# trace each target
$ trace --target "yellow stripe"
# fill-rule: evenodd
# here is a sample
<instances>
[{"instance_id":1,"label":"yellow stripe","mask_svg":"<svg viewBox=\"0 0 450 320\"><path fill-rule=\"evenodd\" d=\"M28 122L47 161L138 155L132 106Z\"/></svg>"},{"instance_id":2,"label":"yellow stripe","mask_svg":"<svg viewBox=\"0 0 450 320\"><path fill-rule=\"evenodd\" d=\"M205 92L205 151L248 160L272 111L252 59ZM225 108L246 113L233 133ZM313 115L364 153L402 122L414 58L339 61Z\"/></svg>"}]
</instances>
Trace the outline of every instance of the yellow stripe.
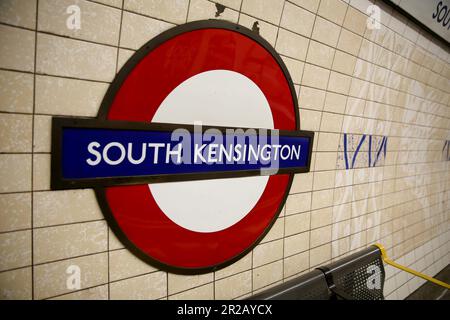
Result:
<instances>
[{"instance_id":1,"label":"yellow stripe","mask_svg":"<svg viewBox=\"0 0 450 320\"><path fill-rule=\"evenodd\" d=\"M385 248L380 244L376 243L378 244L373 244L380 249L383 261L387 264L407 272L431 282L444 287L448 289L450 289L450 285L446 283L434 278L417 271L413 270L409 268L399 264L389 259L386 252Z\"/></svg>"}]
</instances>

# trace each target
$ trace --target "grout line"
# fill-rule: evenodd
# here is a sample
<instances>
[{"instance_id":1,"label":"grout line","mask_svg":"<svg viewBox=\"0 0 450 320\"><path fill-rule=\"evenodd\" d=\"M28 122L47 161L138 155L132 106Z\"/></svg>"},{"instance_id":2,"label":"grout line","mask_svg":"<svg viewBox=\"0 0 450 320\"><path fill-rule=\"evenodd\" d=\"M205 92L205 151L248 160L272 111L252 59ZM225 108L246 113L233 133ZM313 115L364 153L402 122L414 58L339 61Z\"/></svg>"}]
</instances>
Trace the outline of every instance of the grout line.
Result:
<instances>
[{"instance_id":1,"label":"grout line","mask_svg":"<svg viewBox=\"0 0 450 320\"><path fill-rule=\"evenodd\" d=\"M34 264L34 190L33 192L34 186L34 139L35 121L36 99L36 76L37 54L37 43L38 39L37 34L38 27L39 9L39 0L36 0L35 32L34 45L34 55L33 78L33 98L32 121L31 144L32 142L31 151L32 152L31 159L31 267L31 299L34 300L35 298L35 290L34 285L35 281Z\"/></svg>"},{"instance_id":2,"label":"grout line","mask_svg":"<svg viewBox=\"0 0 450 320\"><path fill-rule=\"evenodd\" d=\"M309 218L308 251L308 270L310 270L311 264L311 224L312 216L311 212L312 206L312 192L310 197L311 199L309 206ZM311 31L311 37L315 28L316 23L318 15L316 14L314 17L314 19ZM308 41L308 45L305 54L305 60L307 59L309 51L310 46L312 39L310 38ZM313 169L315 168L317 159L317 155L315 155L314 158L314 164L312 160L311 159L311 164L310 164ZM300 80L301 83L303 83L303 79L305 74L305 69L306 61L305 63ZM300 96L302 91L302 87L300 87L298 97L298 102L300 105ZM312 175L312 189L314 185L314 172ZM318 10L321 4L321 0L319 0L319 1L317 6ZM300 129L302 129L302 121L300 121ZM322 114L323 113L321 113L319 122L320 120L321 122ZM328 83L329 79L328 77L327 85L328 87ZM285 237L283 242L285 242Z\"/></svg>"},{"instance_id":3,"label":"grout line","mask_svg":"<svg viewBox=\"0 0 450 320\"><path fill-rule=\"evenodd\" d=\"M286 223L285 214L285 210L286 202L285 202L282 209L283 215L283 238L282 236L281 241L282 247L281 245L282 255L282 271L281 278L284 283L285 275L285 240L284 242L285 235ZM275 48L278 41L279 32L286 5L286 1L284 1L280 17L278 22L278 26L274 44L274 48ZM300 119L300 115L298 118L299 124L298 123L299 130L301 124ZM291 188L292 186L293 180L295 176L294 174L291 174L292 179ZM293 107L298 109L298 103L297 101L297 106ZM277 221L280 217L280 215L277 215ZM297 93L295 93L297 97L296 98L298 99ZM299 109L295 111L299 112ZM277 222L275 221L274 225ZM286 200L287 202L287 198L286 196ZM272 229L274 226L273 224ZM295 89L294 92L296 92Z\"/></svg>"}]
</instances>

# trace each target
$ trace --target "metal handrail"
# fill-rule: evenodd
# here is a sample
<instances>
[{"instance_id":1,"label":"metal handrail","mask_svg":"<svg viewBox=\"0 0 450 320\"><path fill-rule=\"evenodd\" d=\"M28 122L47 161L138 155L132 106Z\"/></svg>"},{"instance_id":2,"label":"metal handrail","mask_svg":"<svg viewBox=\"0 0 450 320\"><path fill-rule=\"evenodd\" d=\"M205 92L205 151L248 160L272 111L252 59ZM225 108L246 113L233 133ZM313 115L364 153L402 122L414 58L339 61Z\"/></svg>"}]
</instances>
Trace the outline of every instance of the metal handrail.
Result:
<instances>
[{"instance_id":1,"label":"metal handrail","mask_svg":"<svg viewBox=\"0 0 450 320\"><path fill-rule=\"evenodd\" d=\"M394 267L424 279L438 285L448 289L450 289L450 285L444 282L429 276L422 273L409 268L405 266L399 264L390 259L389 258L383 245L377 243L373 245L376 246L380 249L383 262Z\"/></svg>"}]
</instances>

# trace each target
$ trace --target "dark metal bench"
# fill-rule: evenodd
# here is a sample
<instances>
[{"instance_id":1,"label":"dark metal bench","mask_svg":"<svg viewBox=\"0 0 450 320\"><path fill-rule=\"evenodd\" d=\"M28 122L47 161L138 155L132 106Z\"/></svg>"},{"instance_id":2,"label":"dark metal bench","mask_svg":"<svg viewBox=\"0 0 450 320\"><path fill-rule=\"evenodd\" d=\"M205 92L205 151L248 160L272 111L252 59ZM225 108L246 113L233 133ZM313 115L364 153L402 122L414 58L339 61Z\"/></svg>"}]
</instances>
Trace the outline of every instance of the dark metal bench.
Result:
<instances>
[{"instance_id":1,"label":"dark metal bench","mask_svg":"<svg viewBox=\"0 0 450 320\"><path fill-rule=\"evenodd\" d=\"M252 300L328 300L338 299L351 300L380 300L384 299L383 292L385 273L382 260L381 251L377 246L372 246L330 264L319 267L312 271L289 281L271 288L251 297Z\"/></svg>"}]
</instances>

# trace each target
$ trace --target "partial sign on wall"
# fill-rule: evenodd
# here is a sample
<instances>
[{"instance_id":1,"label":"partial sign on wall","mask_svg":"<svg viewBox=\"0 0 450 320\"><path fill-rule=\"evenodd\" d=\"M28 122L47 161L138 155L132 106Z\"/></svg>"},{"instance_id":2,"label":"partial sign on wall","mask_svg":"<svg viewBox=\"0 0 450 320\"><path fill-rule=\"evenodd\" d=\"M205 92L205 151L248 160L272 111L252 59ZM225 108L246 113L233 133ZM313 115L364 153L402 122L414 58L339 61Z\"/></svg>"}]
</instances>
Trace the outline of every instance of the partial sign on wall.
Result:
<instances>
[{"instance_id":1,"label":"partial sign on wall","mask_svg":"<svg viewBox=\"0 0 450 320\"><path fill-rule=\"evenodd\" d=\"M399 0L388 0L397 5L443 39L450 43L450 0Z\"/></svg>"}]
</instances>

